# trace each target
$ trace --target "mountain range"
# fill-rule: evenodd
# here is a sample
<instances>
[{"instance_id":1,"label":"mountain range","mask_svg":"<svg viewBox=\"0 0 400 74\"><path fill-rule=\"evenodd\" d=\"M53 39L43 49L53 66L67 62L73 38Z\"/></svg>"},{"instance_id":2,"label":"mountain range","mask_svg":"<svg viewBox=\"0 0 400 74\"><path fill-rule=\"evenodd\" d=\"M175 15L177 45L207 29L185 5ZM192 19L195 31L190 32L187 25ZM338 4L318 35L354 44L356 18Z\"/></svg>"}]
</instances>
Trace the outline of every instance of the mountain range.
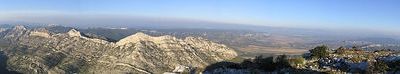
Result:
<instances>
[{"instance_id":1,"label":"mountain range","mask_svg":"<svg viewBox=\"0 0 400 74\"><path fill-rule=\"evenodd\" d=\"M8 29L0 28L0 37L2 41L0 49L6 61L6 68L11 72L40 74L47 73L101 73L99 74L108 73L139 73L147 74L154 73L158 74L162 73L191 72L199 72L209 64L234 58L239 55L232 49L223 44L219 44L209 40L199 37L193 37L177 38L169 35L159 36L151 36L141 32L130 35L117 41L110 41L99 38L100 36L94 34L90 35L85 34L76 29L70 29L66 32L61 32L63 31L56 32L44 27L32 28L27 28L21 25L18 25Z\"/></svg>"}]
</instances>

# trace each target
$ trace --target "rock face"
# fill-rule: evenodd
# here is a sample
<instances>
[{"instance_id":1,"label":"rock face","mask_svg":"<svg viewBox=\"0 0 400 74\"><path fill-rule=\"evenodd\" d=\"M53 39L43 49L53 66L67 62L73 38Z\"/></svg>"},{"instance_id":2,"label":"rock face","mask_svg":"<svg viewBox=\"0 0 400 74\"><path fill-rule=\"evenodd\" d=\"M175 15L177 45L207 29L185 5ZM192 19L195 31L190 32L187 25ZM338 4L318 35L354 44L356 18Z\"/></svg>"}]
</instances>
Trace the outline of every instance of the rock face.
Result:
<instances>
[{"instance_id":1,"label":"rock face","mask_svg":"<svg viewBox=\"0 0 400 74\"><path fill-rule=\"evenodd\" d=\"M72 29L68 32L67 33L68 35L72 37L83 37L81 33L78 31L74 29Z\"/></svg>"},{"instance_id":2,"label":"rock face","mask_svg":"<svg viewBox=\"0 0 400 74\"><path fill-rule=\"evenodd\" d=\"M7 29L1 28L0 29L0 33L6 30Z\"/></svg>"},{"instance_id":3,"label":"rock face","mask_svg":"<svg viewBox=\"0 0 400 74\"><path fill-rule=\"evenodd\" d=\"M166 72L173 72L177 67L181 68L186 67L193 69L200 69L212 63L234 58L237 56L236 52L225 46L225 45L214 43L205 39L193 37L188 37L184 39L180 39L170 36L165 36L155 37L147 35L143 33L137 33L120 40L117 42L110 42L100 39L86 37L77 30L73 29L66 33L59 33L55 34L44 29L27 29L22 26L17 26L13 29L8 30L3 39L11 41L13 45L7 48L0 48L8 56L7 65L11 70L23 73L58 73L93 73L97 74L112 73L154 73L158 74Z\"/></svg>"}]
</instances>

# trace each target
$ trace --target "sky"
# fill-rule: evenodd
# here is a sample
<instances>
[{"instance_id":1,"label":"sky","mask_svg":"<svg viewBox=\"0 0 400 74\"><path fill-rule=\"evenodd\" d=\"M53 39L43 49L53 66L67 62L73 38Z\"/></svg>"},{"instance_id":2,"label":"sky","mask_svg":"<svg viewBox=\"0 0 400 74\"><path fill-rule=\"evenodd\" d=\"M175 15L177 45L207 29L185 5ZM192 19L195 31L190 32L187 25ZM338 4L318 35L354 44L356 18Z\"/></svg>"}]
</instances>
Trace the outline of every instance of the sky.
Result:
<instances>
[{"instance_id":1,"label":"sky","mask_svg":"<svg viewBox=\"0 0 400 74\"><path fill-rule=\"evenodd\" d=\"M0 21L13 21L36 22L56 21L58 22L50 22L56 24L59 22L74 22L78 24L83 21L70 20L73 19L77 19L82 20L93 19L101 17L106 18L121 18L130 19L130 17L139 18L145 18L149 17L156 18L155 20L166 19L183 19L198 20L218 22L243 24L284 27L305 28L317 28L321 29L325 28L332 29L349 29L372 30L390 32L400 32L400 5L400 0L0 0ZM67 19L64 17L74 17Z\"/></svg>"}]
</instances>

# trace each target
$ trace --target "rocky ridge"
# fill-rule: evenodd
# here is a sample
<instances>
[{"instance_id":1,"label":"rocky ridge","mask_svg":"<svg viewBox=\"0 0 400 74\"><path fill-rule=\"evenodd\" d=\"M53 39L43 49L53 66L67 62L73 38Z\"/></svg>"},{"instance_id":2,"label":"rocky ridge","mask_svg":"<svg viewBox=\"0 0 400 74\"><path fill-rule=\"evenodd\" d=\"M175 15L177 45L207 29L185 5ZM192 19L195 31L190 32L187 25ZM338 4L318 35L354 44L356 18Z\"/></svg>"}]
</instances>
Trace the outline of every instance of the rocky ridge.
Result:
<instances>
[{"instance_id":1,"label":"rocky ridge","mask_svg":"<svg viewBox=\"0 0 400 74\"><path fill-rule=\"evenodd\" d=\"M180 67L182 66L193 69L199 69L203 68L209 64L233 58L237 56L236 52L224 45L215 43L202 38L192 37L188 37L184 39L180 39L170 36L165 36L153 37L140 32L122 39L117 42L111 42L100 39L87 37L78 31L73 29L66 33L54 33L42 28L36 29L28 29L23 26L15 26L15 28L5 31L5 35L2 39L11 41L13 46L6 48L1 48L9 58L7 64L10 70L11 70L23 73L156 73L156 74L173 71L176 67Z\"/></svg>"}]
</instances>

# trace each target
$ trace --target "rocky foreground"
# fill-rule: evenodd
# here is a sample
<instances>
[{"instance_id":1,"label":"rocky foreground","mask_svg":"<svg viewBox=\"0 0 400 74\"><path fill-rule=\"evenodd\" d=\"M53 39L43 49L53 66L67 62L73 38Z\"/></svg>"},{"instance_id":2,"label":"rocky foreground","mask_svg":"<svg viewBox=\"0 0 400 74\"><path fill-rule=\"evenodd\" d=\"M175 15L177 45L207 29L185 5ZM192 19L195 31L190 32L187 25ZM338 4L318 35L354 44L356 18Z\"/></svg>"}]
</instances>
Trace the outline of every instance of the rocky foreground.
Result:
<instances>
[{"instance_id":1,"label":"rocky foreground","mask_svg":"<svg viewBox=\"0 0 400 74\"><path fill-rule=\"evenodd\" d=\"M206 68L205 74L348 74L346 73L353 74L400 74L400 52L396 50L386 49L377 50L373 51L368 51L360 48L356 46L350 48L346 47L340 47L336 49L330 49L328 46L322 45L309 50L309 53L303 54L305 55L293 56L281 55L269 57L258 56L254 58L249 59L245 59L241 61L234 61L222 62L216 63Z\"/></svg>"},{"instance_id":2,"label":"rocky foreground","mask_svg":"<svg viewBox=\"0 0 400 74\"><path fill-rule=\"evenodd\" d=\"M69 32L63 33L57 33L41 28L28 29L23 26L16 26L11 29L2 29L0 32L0 37L2 41L2 45L0 49L7 58L7 69L22 73L35 74L54 73L52 74L79 73L93 73L97 74L124 73L131 73L148 74L153 73L158 74L163 73L198 72L205 68L209 64L233 58L237 56L236 52L224 45L215 43L202 38L192 37L187 37L183 39L178 39L171 36L165 36L153 37L140 32L122 39L116 42L107 41L99 38L88 36L72 28Z\"/></svg>"}]
</instances>

